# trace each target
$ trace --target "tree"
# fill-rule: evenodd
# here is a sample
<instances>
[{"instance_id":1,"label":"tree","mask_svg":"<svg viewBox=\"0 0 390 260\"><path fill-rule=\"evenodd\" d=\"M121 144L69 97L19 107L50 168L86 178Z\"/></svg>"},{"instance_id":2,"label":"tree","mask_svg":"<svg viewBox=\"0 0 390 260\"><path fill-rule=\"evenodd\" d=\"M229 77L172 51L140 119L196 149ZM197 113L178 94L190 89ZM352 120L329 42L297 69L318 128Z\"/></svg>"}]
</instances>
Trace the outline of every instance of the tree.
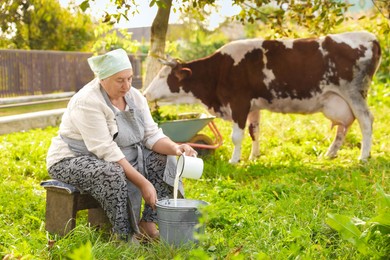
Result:
<instances>
[{"instance_id":1,"label":"tree","mask_svg":"<svg viewBox=\"0 0 390 260\"><path fill-rule=\"evenodd\" d=\"M56 0L6 0L0 6L0 41L0 47L6 48L29 49L54 50L65 50L69 51L76 50L82 50L93 37L93 25L91 19L86 15L80 12L79 8L72 10L63 9Z\"/></svg>"},{"instance_id":2,"label":"tree","mask_svg":"<svg viewBox=\"0 0 390 260\"><path fill-rule=\"evenodd\" d=\"M172 0L163 0L159 1L158 10L155 18L152 24L151 31L151 38L150 49L149 54L146 61L146 74L143 86L148 86L152 80L157 71L161 70L161 65L157 58L164 56L165 49L166 35L167 34L169 17L172 3Z\"/></svg>"}]
</instances>

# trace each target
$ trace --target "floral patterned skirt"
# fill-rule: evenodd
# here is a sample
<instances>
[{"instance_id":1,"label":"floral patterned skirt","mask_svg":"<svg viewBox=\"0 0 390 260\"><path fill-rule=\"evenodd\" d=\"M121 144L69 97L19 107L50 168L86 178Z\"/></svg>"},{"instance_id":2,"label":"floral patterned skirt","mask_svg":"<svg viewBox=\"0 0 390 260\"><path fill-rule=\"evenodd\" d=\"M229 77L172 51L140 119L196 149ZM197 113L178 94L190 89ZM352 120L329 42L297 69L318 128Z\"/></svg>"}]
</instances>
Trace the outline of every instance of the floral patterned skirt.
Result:
<instances>
[{"instance_id":1,"label":"floral patterned skirt","mask_svg":"<svg viewBox=\"0 0 390 260\"><path fill-rule=\"evenodd\" d=\"M135 185L128 181L122 168L118 163L104 161L89 155L81 155L81 156L64 159L50 167L49 174L52 178L72 185L78 188L81 192L88 193L96 199L101 205L112 225L114 233L124 236L134 233L139 233L138 225L139 213L137 209L141 208L137 201L131 200L131 196L136 197L136 193L140 194ZM158 199L173 197L173 187L164 182L163 178L167 156L153 152L145 159L145 166L147 174L146 178L152 183L156 190ZM146 221L157 222L157 213L148 205L144 205L141 220ZM141 198L139 195L139 204L141 204Z\"/></svg>"}]
</instances>

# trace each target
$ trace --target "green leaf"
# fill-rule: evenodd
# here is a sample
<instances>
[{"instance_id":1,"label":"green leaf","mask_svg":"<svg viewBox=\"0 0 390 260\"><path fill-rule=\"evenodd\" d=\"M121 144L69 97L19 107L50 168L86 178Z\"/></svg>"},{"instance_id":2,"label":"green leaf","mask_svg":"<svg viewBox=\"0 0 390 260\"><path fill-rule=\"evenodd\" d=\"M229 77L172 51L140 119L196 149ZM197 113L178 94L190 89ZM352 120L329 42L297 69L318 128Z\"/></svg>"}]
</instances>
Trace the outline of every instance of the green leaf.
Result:
<instances>
[{"instance_id":1,"label":"green leaf","mask_svg":"<svg viewBox=\"0 0 390 260\"><path fill-rule=\"evenodd\" d=\"M84 1L79 5L80 9L84 12L86 11L86 9L90 7L89 2L88 0Z\"/></svg>"},{"instance_id":2,"label":"green leaf","mask_svg":"<svg viewBox=\"0 0 390 260\"><path fill-rule=\"evenodd\" d=\"M111 19L111 15L108 13L106 13L103 20L103 23L106 23L110 21Z\"/></svg>"},{"instance_id":3,"label":"green leaf","mask_svg":"<svg viewBox=\"0 0 390 260\"><path fill-rule=\"evenodd\" d=\"M70 259L75 260L93 260L94 258L92 252L92 246L90 241L89 241L84 245L82 245L78 248L72 251L68 256Z\"/></svg>"},{"instance_id":4,"label":"green leaf","mask_svg":"<svg viewBox=\"0 0 390 260\"><path fill-rule=\"evenodd\" d=\"M378 222L373 222L372 225L372 229L371 227L372 233L377 231L381 233L384 236L389 236L390 234L390 226L388 225L384 225Z\"/></svg>"},{"instance_id":5,"label":"green leaf","mask_svg":"<svg viewBox=\"0 0 390 260\"><path fill-rule=\"evenodd\" d=\"M389 212L390 208L390 195L385 193L382 187L378 184L376 185L376 189L380 195L382 199L381 198L382 204L382 210Z\"/></svg>"},{"instance_id":6,"label":"green leaf","mask_svg":"<svg viewBox=\"0 0 390 260\"><path fill-rule=\"evenodd\" d=\"M359 237L361 235L361 231L354 225L349 217L342 215L329 213L327 220L326 218L326 223L331 227L342 234L343 237L347 239Z\"/></svg>"},{"instance_id":7,"label":"green leaf","mask_svg":"<svg viewBox=\"0 0 390 260\"><path fill-rule=\"evenodd\" d=\"M341 25L339 24L343 23L344 19L343 17L341 18L336 21L336 25Z\"/></svg>"},{"instance_id":8,"label":"green leaf","mask_svg":"<svg viewBox=\"0 0 390 260\"><path fill-rule=\"evenodd\" d=\"M337 214L332 214L328 213L328 218L326 219L326 223L332 228L337 231L338 231L342 238L350 242L357 247L357 248L362 254L367 255L370 251L367 244L366 243L363 239L361 239L362 232L357 228L349 217Z\"/></svg>"},{"instance_id":9,"label":"green leaf","mask_svg":"<svg viewBox=\"0 0 390 260\"><path fill-rule=\"evenodd\" d=\"M156 1L157 6L160 8L167 8L167 6L165 2L163 1Z\"/></svg>"},{"instance_id":10,"label":"green leaf","mask_svg":"<svg viewBox=\"0 0 390 260\"><path fill-rule=\"evenodd\" d=\"M367 222L369 224L378 225L386 227L390 230L390 214L382 214L377 216L376 216L371 219Z\"/></svg>"}]
</instances>

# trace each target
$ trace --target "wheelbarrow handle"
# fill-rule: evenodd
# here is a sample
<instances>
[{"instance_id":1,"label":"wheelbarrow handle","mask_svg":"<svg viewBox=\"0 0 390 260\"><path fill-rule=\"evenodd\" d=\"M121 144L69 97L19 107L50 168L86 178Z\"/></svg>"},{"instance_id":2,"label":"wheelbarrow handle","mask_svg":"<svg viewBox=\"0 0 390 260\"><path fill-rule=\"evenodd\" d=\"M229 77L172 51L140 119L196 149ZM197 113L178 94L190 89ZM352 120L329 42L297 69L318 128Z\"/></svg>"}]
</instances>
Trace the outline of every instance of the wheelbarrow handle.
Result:
<instances>
[{"instance_id":1,"label":"wheelbarrow handle","mask_svg":"<svg viewBox=\"0 0 390 260\"><path fill-rule=\"evenodd\" d=\"M208 126L214 135L215 139L215 140L214 144L210 145L206 144L190 143L186 143L189 145L194 148L207 149L216 149L220 147L223 143L223 139L221 134L213 121L212 121L208 123Z\"/></svg>"}]
</instances>

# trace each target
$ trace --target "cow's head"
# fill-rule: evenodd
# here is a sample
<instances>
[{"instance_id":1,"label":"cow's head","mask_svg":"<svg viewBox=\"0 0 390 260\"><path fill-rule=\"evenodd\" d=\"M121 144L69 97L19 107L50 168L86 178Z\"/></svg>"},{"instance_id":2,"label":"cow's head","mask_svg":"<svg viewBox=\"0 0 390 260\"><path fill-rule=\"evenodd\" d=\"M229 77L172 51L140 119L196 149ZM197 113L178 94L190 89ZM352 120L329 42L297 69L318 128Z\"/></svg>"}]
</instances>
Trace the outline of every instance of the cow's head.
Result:
<instances>
[{"instance_id":1,"label":"cow's head","mask_svg":"<svg viewBox=\"0 0 390 260\"><path fill-rule=\"evenodd\" d=\"M160 62L165 65L163 67L154 78L144 92L145 97L150 101L162 101L172 103L194 103L198 102L194 97L191 91L184 91L183 87L186 83L186 81L190 80L192 75L192 70L186 66L186 64L176 59L172 59L168 60L159 59Z\"/></svg>"}]
</instances>

